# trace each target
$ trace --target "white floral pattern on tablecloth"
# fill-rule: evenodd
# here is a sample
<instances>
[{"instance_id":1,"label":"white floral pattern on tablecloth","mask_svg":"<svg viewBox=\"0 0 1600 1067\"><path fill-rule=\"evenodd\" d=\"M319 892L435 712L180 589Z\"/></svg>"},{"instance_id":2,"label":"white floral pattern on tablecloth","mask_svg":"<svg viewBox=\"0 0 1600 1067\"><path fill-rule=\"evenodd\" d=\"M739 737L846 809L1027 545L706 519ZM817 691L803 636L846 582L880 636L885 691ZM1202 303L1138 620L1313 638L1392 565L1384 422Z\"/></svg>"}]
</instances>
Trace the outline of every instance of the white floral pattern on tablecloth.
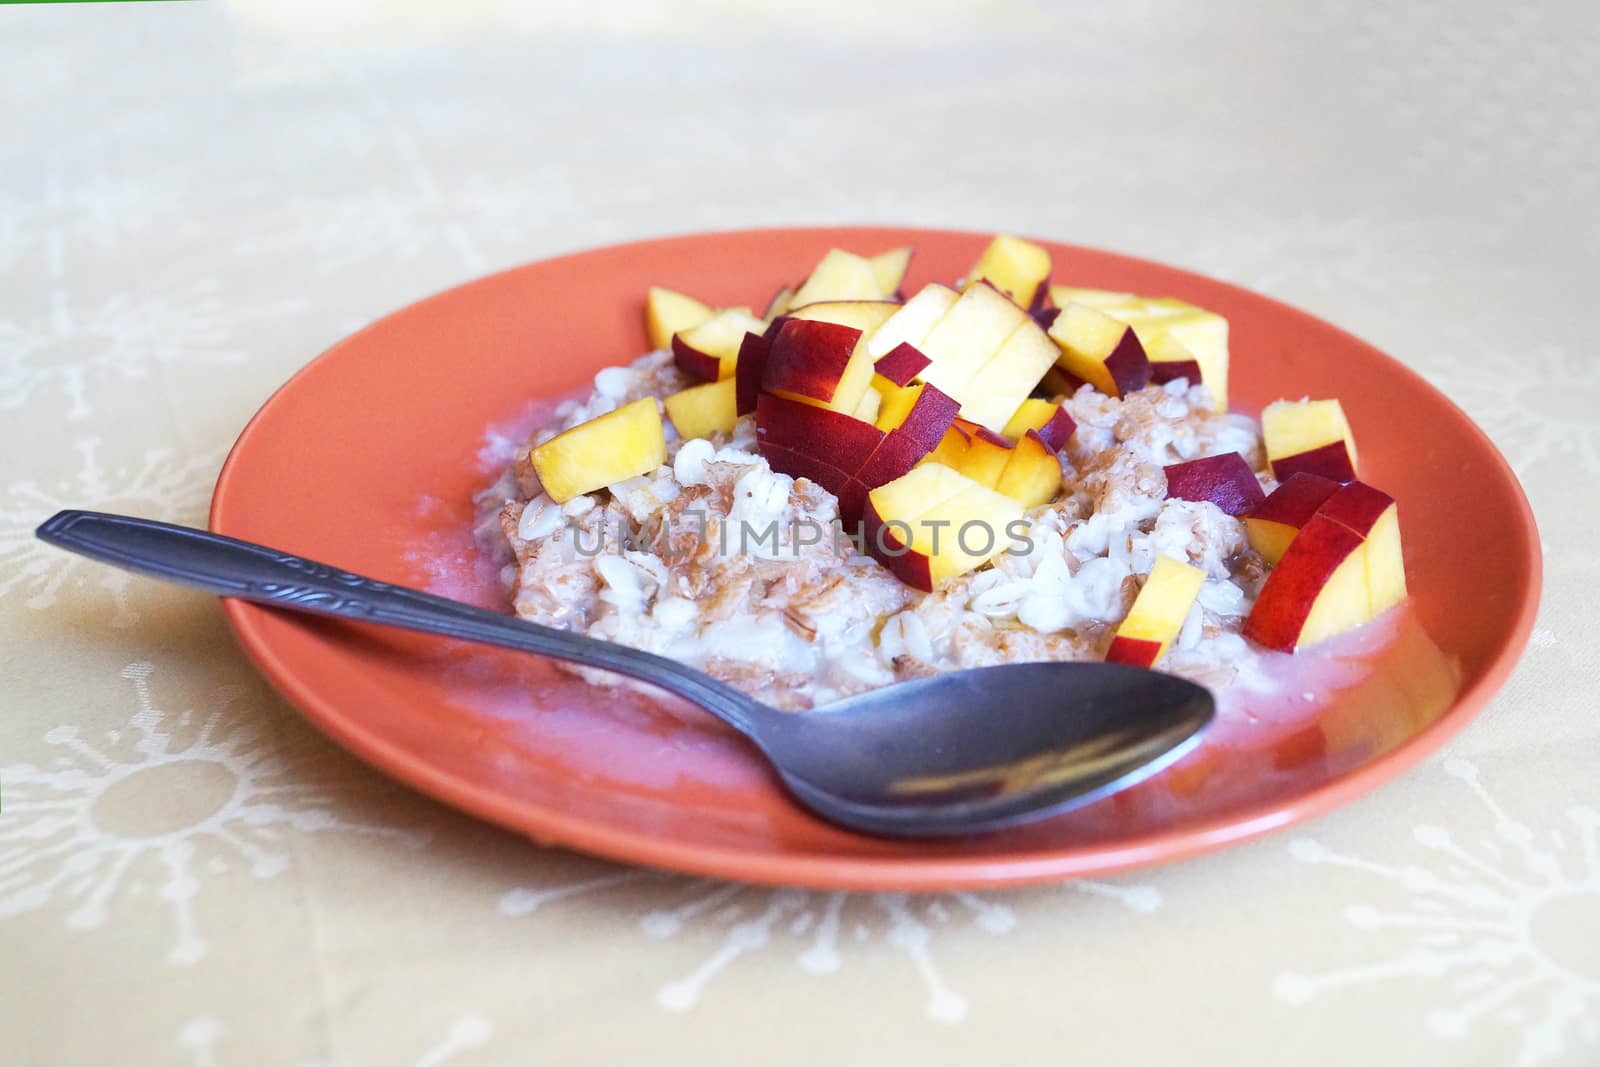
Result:
<instances>
[{"instance_id":1,"label":"white floral pattern on tablecloth","mask_svg":"<svg viewBox=\"0 0 1600 1067\"><path fill-rule=\"evenodd\" d=\"M152 690L153 664L132 662L119 672L132 691L134 710L122 725L95 739L71 723L55 727L42 737L46 755L37 762L3 767L10 821L0 824L0 920L61 903L70 905L65 922L73 930L93 930L106 924L110 902L119 895L141 893L160 900L170 912L174 932L166 961L190 966L204 959L210 943L196 924L193 906L207 874L222 874L236 864L261 879L284 875L291 859L279 840L291 833L343 832L377 834L405 847L419 848L429 840L423 831L349 822L335 810L342 783L318 780L310 761L290 762L238 707L242 693L231 687L214 693L204 711L166 709Z\"/></svg>"},{"instance_id":2,"label":"white floral pattern on tablecloth","mask_svg":"<svg viewBox=\"0 0 1600 1067\"><path fill-rule=\"evenodd\" d=\"M1416 825L1411 834L1418 847L1409 863L1392 865L1344 853L1307 836L1293 839L1288 850L1299 862L1359 873L1401 889L1404 903L1383 907L1362 903L1345 908L1347 923L1368 934L1390 933L1386 954L1368 963L1323 973L1284 972L1275 981L1277 996L1291 1003L1305 1003L1343 989L1406 979L1428 979L1437 1001L1424 1014L1427 1030L1444 1038L1468 1039L1482 1026L1504 1026L1521 1034L1515 1064L1524 1067L1555 1061L1564 1053L1600 1043L1600 940L1572 939L1585 917L1600 915L1600 808L1575 801L1557 824L1533 825L1513 817L1490 795L1475 764L1458 758L1444 760L1443 772L1460 783L1487 817L1489 827L1473 826L1462 832L1437 824Z\"/></svg>"},{"instance_id":3,"label":"white floral pattern on tablecloth","mask_svg":"<svg viewBox=\"0 0 1600 1067\"><path fill-rule=\"evenodd\" d=\"M213 483L222 458L220 454L181 455L171 449L152 449L131 461L126 457L108 467L103 440L88 436L73 442L70 451L78 458L75 470L51 484L41 484L31 476L0 488L0 563L7 569L0 577L0 599L12 594L22 599L27 608L38 610L52 608L67 588L82 593L94 587L109 594L112 626L123 628L135 624L139 616L127 600L132 577L125 571L88 565L82 558L49 549L34 537L34 529L47 517L67 508L86 508L136 514L165 521L203 525Z\"/></svg>"},{"instance_id":4,"label":"white floral pattern on tablecloth","mask_svg":"<svg viewBox=\"0 0 1600 1067\"><path fill-rule=\"evenodd\" d=\"M900 893L847 893L765 888L699 879L669 878L646 871L625 871L579 881L537 888L520 887L506 892L498 903L499 912L511 918L528 915L552 902L604 891L621 884L645 880L661 884L660 905L640 916L639 928L657 941L673 937L694 923L721 933L721 942L686 973L659 987L655 1001L668 1011L685 1012L699 1006L708 984L746 955L766 950L780 937L795 949L791 958L805 973L824 976L839 971L851 944L879 942L902 954L926 988L925 1016L942 1024L961 1022L968 1009L967 999L949 985L931 952L938 930L953 922L963 922L992 935L1008 934L1017 926L1017 916L1002 898L967 891L917 896ZM1066 884L1069 891L1112 899L1133 912L1150 912L1160 906L1160 894L1153 886L1080 880Z\"/></svg>"}]
</instances>

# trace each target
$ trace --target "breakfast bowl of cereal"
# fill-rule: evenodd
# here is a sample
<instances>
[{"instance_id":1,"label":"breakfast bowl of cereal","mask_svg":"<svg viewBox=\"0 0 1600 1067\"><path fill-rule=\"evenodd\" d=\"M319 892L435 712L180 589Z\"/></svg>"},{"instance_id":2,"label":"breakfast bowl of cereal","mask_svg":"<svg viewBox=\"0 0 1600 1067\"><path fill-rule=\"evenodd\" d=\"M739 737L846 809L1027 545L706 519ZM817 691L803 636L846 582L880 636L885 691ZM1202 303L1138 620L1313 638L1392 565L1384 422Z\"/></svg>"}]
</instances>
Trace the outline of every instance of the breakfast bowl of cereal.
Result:
<instances>
[{"instance_id":1,"label":"breakfast bowl of cereal","mask_svg":"<svg viewBox=\"0 0 1600 1067\"><path fill-rule=\"evenodd\" d=\"M1124 256L1001 235L857 228L747 231L640 242L537 263L464 285L389 316L336 346L282 387L244 431L217 484L212 529L682 661L792 715L944 671L1040 660L1115 662L1174 674L1211 689L1218 713L1201 744L1159 775L1109 799L1032 826L964 839L905 843L861 837L820 822L792 803L755 753L699 709L599 672L351 624L310 624L230 601L227 615L248 654L310 720L374 765L440 799L541 841L707 875L820 886L928 889L1041 881L1181 858L1312 816L1376 787L1436 748L1486 703L1526 642L1539 587L1537 536L1516 478L1468 418L1404 366L1319 320L1230 285Z\"/></svg>"}]
</instances>

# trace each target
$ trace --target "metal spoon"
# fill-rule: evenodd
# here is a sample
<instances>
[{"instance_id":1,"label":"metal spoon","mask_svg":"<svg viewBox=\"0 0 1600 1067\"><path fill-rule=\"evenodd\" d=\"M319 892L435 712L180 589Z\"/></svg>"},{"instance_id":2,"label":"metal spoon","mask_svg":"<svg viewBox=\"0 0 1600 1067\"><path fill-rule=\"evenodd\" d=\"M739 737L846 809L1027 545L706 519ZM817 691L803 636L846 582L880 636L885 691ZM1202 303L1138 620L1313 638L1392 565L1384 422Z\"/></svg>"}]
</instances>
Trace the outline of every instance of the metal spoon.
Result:
<instances>
[{"instance_id":1,"label":"metal spoon","mask_svg":"<svg viewBox=\"0 0 1600 1067\"><path fill-rule=\"evenodd\" d=\"M130 517L83 511L62 511L38 527L37 536L50 544L133 571L251 602L491 644L610 670L651 683L699 705L742 733L769 760L793 796L819 816L851 829L900 838L966 834L1013 825L1084 805L1149 777L1184 755L1213 716L1213 698L1205 688L1166 674L1105 663L1024 663L947 673L878 689L806 713L780 712L690 667L654 654L532 623L408 588L388 584L266 547L194 529Z\"/></svg>"}]
</instances>

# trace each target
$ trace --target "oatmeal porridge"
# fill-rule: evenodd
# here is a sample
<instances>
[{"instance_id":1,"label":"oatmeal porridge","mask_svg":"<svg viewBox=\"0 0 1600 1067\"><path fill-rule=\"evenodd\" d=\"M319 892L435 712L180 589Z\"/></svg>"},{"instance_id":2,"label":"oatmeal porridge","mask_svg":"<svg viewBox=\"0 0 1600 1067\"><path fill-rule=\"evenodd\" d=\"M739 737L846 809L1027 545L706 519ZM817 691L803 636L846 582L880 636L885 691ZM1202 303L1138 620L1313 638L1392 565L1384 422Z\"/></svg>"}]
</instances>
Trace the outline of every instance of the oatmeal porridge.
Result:
<instances>
[{"instance_id":1,"label":"oatmeal porridge","mask_svg":"<svg viewBox=\"0 0 1600 1067\"><path fill-rule=\"evenodd\" d=\"M1015 248L991 246L961 289L933 285L902 301L872 259L831 252L797 290L781 292L763 319L741 308L718 312L678 294L652 295L650 324L658 350L598 373L587 396L566 402L479 497L480 539L498 554L510 603L519 617L662 654L696 667L782 709L803 709L934 672L1031 660L1121 660L1185 676L1215 689L1229 686L1261 648L1289 651L1369 619L1405 593L1386 556L1394 502L1355 479L1355 445L1335 401L1284 401L1256 420L1226 410L1226 323L1184 303L1055 286ZM909 427L938 400L944 415L914 433ZM615 684L613 676L572 666L597 684ZM869 281L840 281L841 261ZM1303 576L1322 571L1308 600Z\"/></svg>"}]
</instances>

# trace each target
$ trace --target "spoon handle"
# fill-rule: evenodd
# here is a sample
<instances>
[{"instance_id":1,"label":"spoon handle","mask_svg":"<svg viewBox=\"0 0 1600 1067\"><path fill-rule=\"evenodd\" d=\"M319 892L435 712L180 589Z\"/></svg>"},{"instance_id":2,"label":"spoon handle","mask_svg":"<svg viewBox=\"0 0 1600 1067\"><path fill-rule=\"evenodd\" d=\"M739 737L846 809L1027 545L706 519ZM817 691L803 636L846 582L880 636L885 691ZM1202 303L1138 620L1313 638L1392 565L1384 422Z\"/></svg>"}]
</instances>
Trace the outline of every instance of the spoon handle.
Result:
<instances>
[{"instance_id":1,"label":"spoon handle","mask_svg":"<svg viewBox=\"0 0 1600 1067\"><path fill-rule=\"evenodd\" d=\"M284 609L331 616L494 645L612 671L659 686L701 706L743 733L750 734L762 707L744 694L688 666L655 654L512 617L406 587L386 583L282 551L201 530L139 518L70 509L47 519L35 533L44 542L115 566L216 594Z\"/></svg>"}]
</instances>

